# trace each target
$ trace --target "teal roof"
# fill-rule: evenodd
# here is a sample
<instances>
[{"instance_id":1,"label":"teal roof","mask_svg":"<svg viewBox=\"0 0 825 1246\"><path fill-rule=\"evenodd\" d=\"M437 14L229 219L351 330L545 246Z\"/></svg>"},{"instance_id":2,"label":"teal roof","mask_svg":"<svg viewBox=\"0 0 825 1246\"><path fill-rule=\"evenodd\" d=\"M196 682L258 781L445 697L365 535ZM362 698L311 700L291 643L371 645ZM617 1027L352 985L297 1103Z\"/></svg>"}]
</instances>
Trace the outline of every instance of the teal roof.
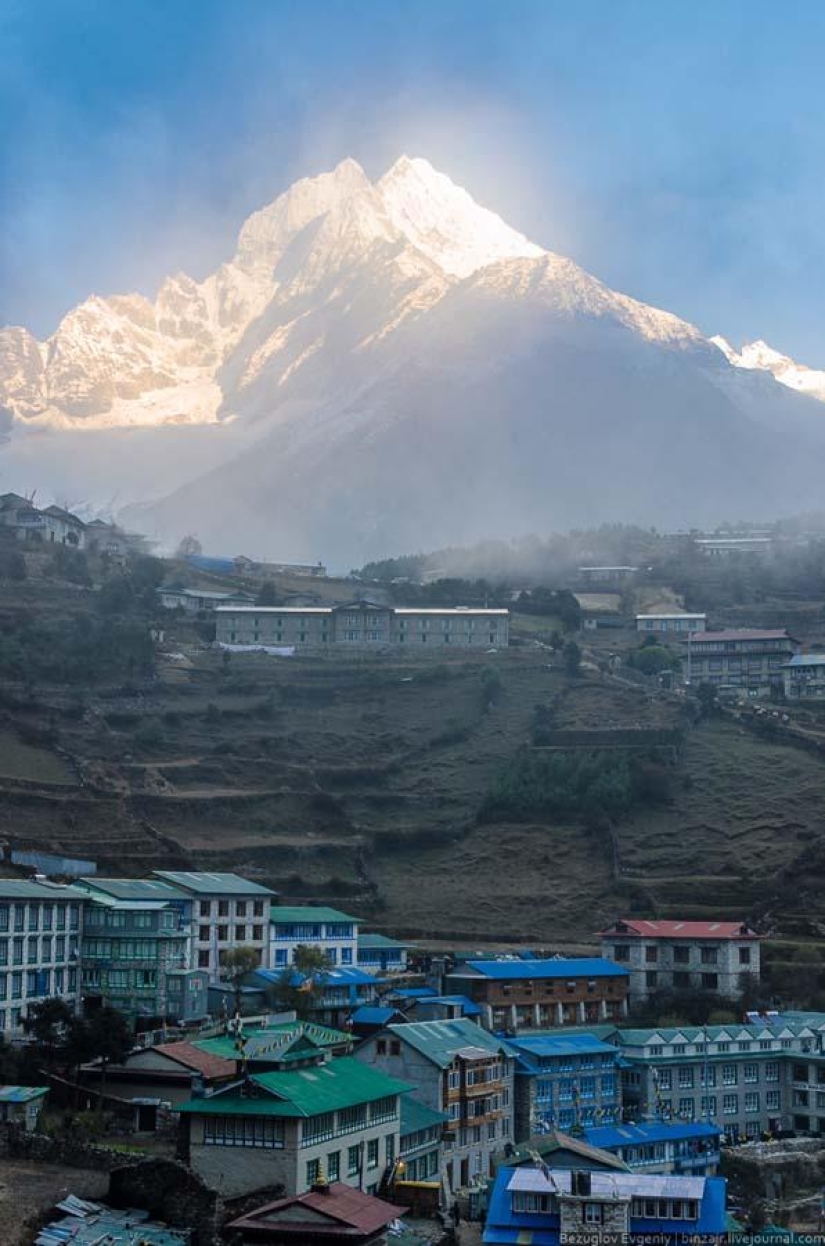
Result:
<instances>
[{"instance_id":1,"label":"teal roof","mask_svg":"<svg viewBox=\"0 0 825 1246\"><path fill-rule=\"evenodd\" d=\"M0 1103L27 1103L34 1099L45 1096L50 1088L40 1086L36 1087L11 1085L0 1086Z\"/></svg>"},{"instance_id":2,"label":"teal roof","mask_svg":"<svg viewBox=\"0 0 825 1246\"><path fill-rule=\"evenodd\" d=\"M358 947L366 949L405 949L411 945L408 943L395 940L381 934L374 933L358 934Z\"/></svg>"},{"instance_id":3,"label":"teal roof","mask_svg":"<svg viewBox=\"0 0 825 1246\"><path fill-rule=\"evenodd\" d=\"M293 924L305 922L326 923L339 923L358 924L361 919L328 907L298 906L286 906L272 905L270 918L271 922L282 924Z\"/></svg>"},{"instance_id":4,"label":"teal roof","mask_svg":"<svg viewBox=\"0 0 825 1246\"><path fill-rule=\"evenodd\" d=\"M449 1120L448 1116L413 1098L411 1094L403 1094L401 1097L400 1134L402 1138L411 1134L443 1124Z\"/></svg>"},{"instance_id":5,"label":"teal roof","mask_svg":"<svg viewBox=\"0 0 825 1246\"><path fill-rule=\"evenodd\" d=\"M276 894L273 890L232 873L223 873L188 871L163 871L155 870L154 875L190 893L201 895L219 895L262 896L271 897Z\"/></svg>"},{"instance_id":6,"label":"teal roof","mask_svg":"<svg viewBox=\"0 0 825 1246\"><path fill-rule=\"evenodd\" d=\"M501 1053L509 1054L506 1044L473 1022L465 1019L453 1019L390 1025L388 1029L433 1062L443 1068L449 1067L457 1053L469 1048L481 1049L492 1055Z\"/></svg>"},{"instance_id":7,"label":"teal roof","mask_svg":"<svg viewBox=\"0 0 825 1246\"><path fill-rule=\"evenodd\" d=\"M643 1046L658 1036L662 1046L671 1045L681 1037L688 1044L715 1043L722 1041L738 1042L740 1036L745 1040L754 1041L765 1035L777 1040L784 1034L796 1037L804 1031L810 1031L810 1025L801 1021L783 1021L761 1024L741 1024L736 1022L720 1025L710 1025L706 1027L679 1026L615 1029L615 1041L621 1046Z\"/></svg>"},{"instance_id":8,"label":"teal roof","mask_svg":"<svg viewBox=\"0 0 825 1246\"><path fill-rule=\"evenodd\" d=\"M352 1042L352 1036L341 1031L309 1021L296 1020L269 1026L244 1030L242 1036L246 1043L247 1054L263 1060L270 1050L277 1056L278 1049L287 1046L292 1039L305 1035L320 1048L329 1047ZM239 1059L241 1054L235 1035L221 1035L210 1039L198 1040L193 1043L199 1050L228 1059Z\"/></svg>"},{"instance_id":9,"label":"teal roof","mask_svg":"<svg viewBox=\"0 0 825 1246\"><path fill-rule=\"evenodd\" d=\"M100 891L116 899L131 900L156 900L163 901L178 900L191 902L192 898L190 894L158 878L141 879L125 878L101 878L96 875L81 879L82 885L93 891Z\"/></svg>"},{"instance_id":10,"label":"teal roof","mask_svg":"<svg viewBox=\"0 0 825 1246\"><path fill-rule=\"evenodd\" d=\"M262 1093L259 1098L240 1095L238 1087L208 1097L193 1099L180 1106L180 1111L200 1115L258 1115L284 1117L310 1117L371 1102L411 1090L410 1085L369 1066L352 1057L339 1057L311 1067L288 1072L251 1073L248 1081Z\"/></svg>"},{"instance_id":11,"label":"teal roof","mask_svg":"<svg viewBox=\"0 0 825 1246\"><path fill-rule=\"evenodd\" d=\"M85 892L78 888L68 885L58 885L20 879L0 878L0 902L7 900L27 900L81 901L86 898Z\"/></svg>"}]
</instances>

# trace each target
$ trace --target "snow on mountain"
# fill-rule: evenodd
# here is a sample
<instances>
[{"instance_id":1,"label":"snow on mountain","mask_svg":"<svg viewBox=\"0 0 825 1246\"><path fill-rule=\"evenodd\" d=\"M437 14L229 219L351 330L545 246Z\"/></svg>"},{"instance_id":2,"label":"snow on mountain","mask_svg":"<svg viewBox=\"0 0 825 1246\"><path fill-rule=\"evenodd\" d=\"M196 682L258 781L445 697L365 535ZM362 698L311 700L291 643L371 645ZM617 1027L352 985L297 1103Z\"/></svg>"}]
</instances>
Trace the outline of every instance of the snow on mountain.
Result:
<instances>
[{"instance_id":1,"label":"snow on mountain","mask_svg":"<svg viewBox=\"0 0 825 1246\"><path fill-rule=\"evenodd\" d=\"M722 336L715 336L709 339L720 350L734 368L768 372L781 384L825 403L825 371L812 369L775 350L761 339L745 344L739 352Z\"/></svg>"},{"instance_id":2,"label":"snow on mountain","mask_svg":"<svg viewBox=\"0 0 825 1246\"><path fill-rule=\"evenodd\" d=\"M377 184L390 220L415 246L447 273L459 277L466 277L480 268L503 259L541 256L542 249L511 228L496 214L476 204L469 194L421 158L411 159L405 155L400 158Z\"/></svg>"}]
</instances>

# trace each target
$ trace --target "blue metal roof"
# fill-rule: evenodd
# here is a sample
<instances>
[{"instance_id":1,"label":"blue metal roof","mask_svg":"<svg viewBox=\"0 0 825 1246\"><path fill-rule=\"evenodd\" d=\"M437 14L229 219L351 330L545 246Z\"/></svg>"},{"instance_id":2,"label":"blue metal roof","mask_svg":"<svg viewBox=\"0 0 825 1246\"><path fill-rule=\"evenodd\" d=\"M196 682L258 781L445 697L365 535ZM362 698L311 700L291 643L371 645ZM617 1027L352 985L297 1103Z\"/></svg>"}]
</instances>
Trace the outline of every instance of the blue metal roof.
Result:
<instances>
[{"instance_id":1,"label":"blue metal roof","mask_svg":"<svg viewBox=\"0 0 825 1246\"><path fill-rule=\"evenodd\" d=\"M381 979L360 969L343 967L323 971L313 975L314 980L320 984L329 987L355 985L377 985L381 983ZM259 968L253 971L255 976L269 982L279 982L283 980L284 970ZM291 985L298 986L305 980L305 976L294 970L290 980Z\"/></svg>"},{"instance_id":2,"label":"blue metal roof","mask_svg":"<svg viewBox=\"0 0 825 1246\"><path fill-rule=\"evenodd\" d=\"M433 987L420 987L416 988L401 988L393 990L392 995L412 999L438 996L438 992Z\"/></svg>"},{"instance_id":3,"label":"blue metal roof","mask_svg":"<svg viewBox=\"0 0 825 1246\"><path fill-rule=\"evenodd\" d=\"M719 1125L705 1122L675 1122L671 1123L657 1122L647 1124L612 1126L600 1126L585 1129L585 1135L589 1143L597 1147L610 1150L615 1147L630 1146L669 1140L677 1141L686 1139L719 1137L724 1131Z\"/></svg>"},{"instance_id":4,"label":"blue metal roof","mask_svg":"<svg viewBox=\"0 0 825 1246\"><path fill-rule=\"evenodd\" d=\"M355 1024L384 1025L390 1022L394 1016L399 1015L397 1009L389 1007L362 1005L352 1015L351 1021Z\"/></svg>"},{"instance_id":5,"label":"blue metal roof","mask_svg":"<svg viewBox=\"0 0 825 1246\"><path fill-rule=\"evenodd\" d=\"M497 979L575 978L591 977L629 977L629 971L604 958L554 958L543 960L476 960L467 962L467 967L487 978ZM461 971L455 971L450 977L461 977Z\"/></svg>"},{"instance_id":6,"label":"blue metal roof","mask_svg":"<svg viewBox=\"0 0 825 1246\"><path fill-rule=\"evenodd\" d=\"M619 1053L618 1048L587 1034L567 1036L562 1033L557 1036L551 1035L529 1036L508 1038L508 1044L519 1052L538 1058L561 1056L591 1054L608 1054L618 1059Z\"/></svg>"},{"instance_id":7,"label":"blue metal roof","mask_svg":"<svg viewBox=\"0 0 825 1246\"><path fill-rule=\"evenodd\" d=\"M420 997L419 1006L432 1004L436 1005L442 1003L453 1005L461 1005L464 1015L471 1016L481 1015L481 1007L467 996L459 994L452 995Z\"/></svg>"}]
</instances>

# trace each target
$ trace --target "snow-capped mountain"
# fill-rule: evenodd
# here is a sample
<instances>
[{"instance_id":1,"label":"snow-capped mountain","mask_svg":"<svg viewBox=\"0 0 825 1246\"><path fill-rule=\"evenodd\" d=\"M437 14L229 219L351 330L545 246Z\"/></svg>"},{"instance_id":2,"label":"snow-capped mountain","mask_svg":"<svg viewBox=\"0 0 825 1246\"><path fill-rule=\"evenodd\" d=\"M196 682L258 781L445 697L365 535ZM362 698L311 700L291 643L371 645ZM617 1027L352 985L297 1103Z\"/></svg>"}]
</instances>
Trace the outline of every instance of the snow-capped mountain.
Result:
<instances>
[{"instance_id":1,"label":"snow-capped mountain","mask_svg":"<svg viewBox=\"0 0 825 1246\"><path fill-rule=\"evenodd\" d=\"M744 344L739 352L722 336L715 336L710 339L736 368L769 372L777 381L789 388L810 396L825 403L825 371L810 368L777 351L761 340Z\"/></svg>"},{"instance_id":2,"label":"snow-capped mountain","mask_svg":"<svg viewBox=\"0 0 825 1246\"><path fill-rule=\"evenodd\" d=\"M202 282L180 273L165 280L153 301L138 295L90 298L69 313L44 344L20 327L0 331L0 416L12 424L11 452L37 430L40 462L60 436L59 465L78 462L71 446L84 445L82 493L94 494L96 473L105 477L100 493L149 493L161 499L128 517L170 542L192 529L213 548L355 561L369 554L604 519L689 523L763 511L769 495L777 511L819 485L815 464L825 442L817 385L787 379L807 371L778 355L758 364L678 317L612 290L571 261L529 241L423 160L404 156L376 183L352 159L317 177L302 179L243 223L233 257ZM122 455L123 428L132 428L131 455ZM789 451L783 442L791 427L798 443Z\"/></svg>"}]
</instances>

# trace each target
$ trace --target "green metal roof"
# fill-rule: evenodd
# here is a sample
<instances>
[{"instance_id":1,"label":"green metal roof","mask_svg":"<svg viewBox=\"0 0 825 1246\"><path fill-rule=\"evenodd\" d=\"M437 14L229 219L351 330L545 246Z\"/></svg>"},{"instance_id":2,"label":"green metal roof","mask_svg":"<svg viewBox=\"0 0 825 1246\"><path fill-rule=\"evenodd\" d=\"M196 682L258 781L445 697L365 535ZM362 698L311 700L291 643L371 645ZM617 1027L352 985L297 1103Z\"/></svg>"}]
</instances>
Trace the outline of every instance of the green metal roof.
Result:
<instances>
[{"instance_id":1,"label":"green metal roof","mask_svg":"<svg viewBox=\"0 0 825 1246\"><path fill-rule=\"evenodd\" d=\"M392 939L384 935L375 933L358 934L358 944L359 948L372 949L404 949L412 945L407 942L403 942Z\"/></svg>"},{"instance_id":2,"label":"green metal roof","mask_svg":"<svg viewBox=\"0 0 825 1246\"><path fill-rule=\"evenodd\" d=\"M0 878L0 902L7 900L28 900L81 901L86 898L86 893L79 888L69 885L61 885L42 883L29 880L5 878Z\"/></svg>"},{"instance_id":3,"label":"green metal roof","mask_svg":"<svg viewBox=\"0 0 825 1246\"><path fill-rule=\"evenodd\" d=\"M0 1103L7 1103L12 1104L29 1102L34 1099L45 1096L49 1091L49 1087L35 1086L2 1085L0 1089Z\"/></svg>"},{"instance_id":4,"label":"green metal roof","mask_svg":"<svg viewBox=\"0 0 825 1246\"><path fill-rule=\"evenodd\" d=\"M271 897L276 894L273 890L232 873L223 873L188 871L163 871L155 870L154 875L190 893L201 895L219 895L262 896Z\"/></svg>"},{"instance_id":5,"label":"green metal roof","mask_svg":"<svg viewBox=\"0 0 825 1246\"><path fill-rule=\"evenodd\" d=\"M440 1125L449 1120L448 1116L418 1101L409 1094L401 1095L400 1134L402 1138L411 1134Z\"/></svg>"},{"instance_id":6,"label":"green metal roof","mask_svg":"<svg viewBox=\"0 0 825 1246\"><path fill-rule=\"evenodd\" d=\"M81 884L93 891L100 891L116 899L133 900L157 900L161 901L178 900L191 902L191 894L173 886L158 878L141 879L125 878L100 878L95 875L80 879Z\"/></svg>"},{"instance_id":7,"label":"green metal roof","mask_svg":"<svg viewBox=\"0 0 825 1246\"><path fill-rule=\"evenodd\" d=\"M305 1035L320 1048L329 1047L352 1042L352 1036L341 1031L309 1021L289 1021L270 1026L244 1030L243 1034L249 1048L256 1048L259 1057L263 1056L267 1038L272 1038L272 1049L276 1054L279 1046L288 1044L290 1038ZM241 1054L236 1046L236 1037L232 1035L223 1035L212 1038L196 1041L193 1045L202 1051L228 1059L238 1059Z\"/></svg>"},{"instance_id":8,"label":"green metal roof","mask_svg":"<svg viewBox=\"0 0 825 1246\"><path fill-rule=\"evenodd\" d=\"M280 924L293 924L305 922L326 923L341 923L358 924L361 919L328 907L298 906L286 906L272 905L270 921Z\"/></svg>"},{"instance_id":9,"label":"green metal roof","mask_svg":"<svg viewBox=\"0 0 825 1246\"><path fill-rule=\"evenodd\" d=\"M510 1054L507 1045L474 1022L464 1019L455 1019L401 1024L395 1024L388 1027L391 1032L408 1043L434 1063L443 1068L450 1067L457 1053L468 1048L482 1049L492 1055L500 1053Z\"/></svg>"},{"instance_id":10,"label":"green metal roof","mask_svg":"<svg viewBox=\"0 0 825 1246\"><path fill-rule=\"evenodd\" d=\"M388 1096L402 1094L412 1088L409 1084L387 1075L351 1057L338 1057L313 1067L287 1072L251 1073L248 1080L263 1092L260 1098L241 1097L236 1087L224 1093L191 1100L180 1107L179 1111L202 1115L226 1114L289 1117L310 1117L371 1102Z\"/></svg>"}]
</instances>

